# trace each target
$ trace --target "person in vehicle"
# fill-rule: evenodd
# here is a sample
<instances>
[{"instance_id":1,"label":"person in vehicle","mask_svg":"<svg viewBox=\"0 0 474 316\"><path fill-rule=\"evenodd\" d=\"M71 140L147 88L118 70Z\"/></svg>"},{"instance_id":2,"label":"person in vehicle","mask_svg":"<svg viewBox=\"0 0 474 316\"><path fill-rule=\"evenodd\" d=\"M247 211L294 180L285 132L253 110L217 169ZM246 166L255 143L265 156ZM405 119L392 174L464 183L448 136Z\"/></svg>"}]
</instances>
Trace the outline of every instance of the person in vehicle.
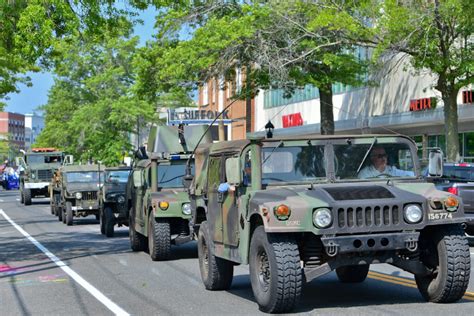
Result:
<instances>
[{"instance_id":1,"label":"person in vehicle","mask_svg":"<svg viewBox=\"0 0 474 316\"><path fill-rule=\"evenodd\" d=\"M375 147L371 150L370 157L371 165L364 167L359 173L357 178L364 179L377 177L390 176L398 177L409 176L414 176L414 171L409 171L401 170L395 167L388 164L388 156L386 152L384 147Z\"/></svg>"}]
</instances>

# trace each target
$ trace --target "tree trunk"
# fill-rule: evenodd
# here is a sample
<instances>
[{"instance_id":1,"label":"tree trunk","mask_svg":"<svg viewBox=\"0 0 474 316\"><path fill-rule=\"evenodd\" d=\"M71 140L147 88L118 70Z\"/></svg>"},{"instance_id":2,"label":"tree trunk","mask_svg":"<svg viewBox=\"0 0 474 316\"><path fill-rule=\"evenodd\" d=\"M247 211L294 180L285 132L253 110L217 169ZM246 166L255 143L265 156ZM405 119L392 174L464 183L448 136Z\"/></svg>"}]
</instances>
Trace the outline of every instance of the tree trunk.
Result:
<instances>
[{"instance_id":1,"label":"tree trunk","mask_svg":"<svg viewBox=\"0 0 474 316\"><path fill-rule=\"evenodd\" d=\"M319 88L320 100L320 117L321 115L320 131L322 135L333 135L335 130L334 125L333 103L332 84L329 83Z\"/></svg>"},{"instance_id":2,"label":"tree trunk","mask_svg":"<svg viewBox=\"0 0 474 316\"><path fill-rule=\"evenodd\" d=\"M444 91L441 91L444 104L445 133L446 145L446 157L448 162L457 162L460 160L459 147L458 124L457 101L457 90L448 88Z\"/></svg>"}]
</instances>

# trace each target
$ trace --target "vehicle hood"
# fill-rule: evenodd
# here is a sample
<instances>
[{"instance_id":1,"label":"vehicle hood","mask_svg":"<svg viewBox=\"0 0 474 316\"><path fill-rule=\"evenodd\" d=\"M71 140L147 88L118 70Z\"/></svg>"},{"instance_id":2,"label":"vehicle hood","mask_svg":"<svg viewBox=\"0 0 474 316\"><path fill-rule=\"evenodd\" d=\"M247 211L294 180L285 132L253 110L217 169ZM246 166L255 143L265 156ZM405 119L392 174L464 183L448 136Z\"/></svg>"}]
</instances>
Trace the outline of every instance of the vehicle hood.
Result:
<instances>
[{"instance_id":1,"label":"vehicle hood","mask_svg":"<svg viewBox=\"0 0 474 316\"><path fill-rule=\"evenodd\" d=\"M99 187L97 183L91 184L93 183L67 183L65 187L67 191L67 192L71 193L79 191L98 191L99 189Z\"/></svg>"}]
</instances>

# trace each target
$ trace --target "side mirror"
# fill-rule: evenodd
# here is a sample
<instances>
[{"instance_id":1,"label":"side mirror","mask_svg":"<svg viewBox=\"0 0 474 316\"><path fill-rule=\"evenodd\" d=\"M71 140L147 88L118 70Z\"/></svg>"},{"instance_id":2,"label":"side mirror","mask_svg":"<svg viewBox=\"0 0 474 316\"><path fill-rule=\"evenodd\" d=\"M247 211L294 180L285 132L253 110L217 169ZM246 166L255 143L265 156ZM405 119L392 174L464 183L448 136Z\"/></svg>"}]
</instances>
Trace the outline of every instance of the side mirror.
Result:
<instances>
[{"instance_id":1,"label":"side mirror","mask_svg":"<svg viewBox=\"0 0 474 316\"><path fill-rule=\"evenodd\" d=\"M134 187L142 187L144 182L143 179L141 170L138 170L133 173L133 179Z\"/></svg>"},{"instance_id":2,"label":"side mirror","mask_svg":"<svg viewBox=\"0 0 474 316\"><path fill-rule=\"evenodd\" d=\"M66 155L64 159L64 160L63 164L66 165L72 165L74 163L74 159L72 155Z\"/></svg>"},{"instance_id":3,"label":"side mirror","mask_svg":"<svg viewBox=\"0 0 474 316\"><path fill-rule=\"evenodd\" d=\"M241 174L240 161L239 157L234 157L232 158L228 158L225 163L226 177L228 183L232 185L237 185L241 183Z\"/></svg>"},{"instance_id":4,"label":"side mirror","mask_svg":"<svg viewBox=\"0 0 474 316\"><path fill-rule=\"evenodd\" d=\"M443 155L440 149L434 149L429 152L428 177L442 177L443 175Z\"/></svg>"}]
</instances>

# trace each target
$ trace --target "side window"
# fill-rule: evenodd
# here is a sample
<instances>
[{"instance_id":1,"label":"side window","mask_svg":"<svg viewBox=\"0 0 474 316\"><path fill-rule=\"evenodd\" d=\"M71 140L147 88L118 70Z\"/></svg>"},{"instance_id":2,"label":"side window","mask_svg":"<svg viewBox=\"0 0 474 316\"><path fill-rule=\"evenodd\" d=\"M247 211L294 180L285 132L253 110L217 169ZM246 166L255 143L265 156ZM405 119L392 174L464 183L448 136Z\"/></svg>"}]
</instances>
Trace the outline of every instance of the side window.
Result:
<instances>
[{"instance_id":1,"label":"side window","mask_svg":"<svg viewBox=\"0 0 474 316\"><path fill-rule=\"evenodd\" d=\"M220 183L221 165L220 167L221 157L219 156L212 156L209 158L208 171L208 189L212 190L212 189L217 187Z\"/></svg>"},{"instance_id":2,"label":"side window","mask_svg":"<svg viewBox=\"0 0 474 316\"><path fill-rule=\"evenodd\" d=\"M243 160L243 165L242 163L243 169L243 178L242 178L244 187L245 186L250 186L252 178L251 177L251 170L252 166L251 161L251 151L249 148L249 150L245 152Z\"/></svg>"}]
</instances>

